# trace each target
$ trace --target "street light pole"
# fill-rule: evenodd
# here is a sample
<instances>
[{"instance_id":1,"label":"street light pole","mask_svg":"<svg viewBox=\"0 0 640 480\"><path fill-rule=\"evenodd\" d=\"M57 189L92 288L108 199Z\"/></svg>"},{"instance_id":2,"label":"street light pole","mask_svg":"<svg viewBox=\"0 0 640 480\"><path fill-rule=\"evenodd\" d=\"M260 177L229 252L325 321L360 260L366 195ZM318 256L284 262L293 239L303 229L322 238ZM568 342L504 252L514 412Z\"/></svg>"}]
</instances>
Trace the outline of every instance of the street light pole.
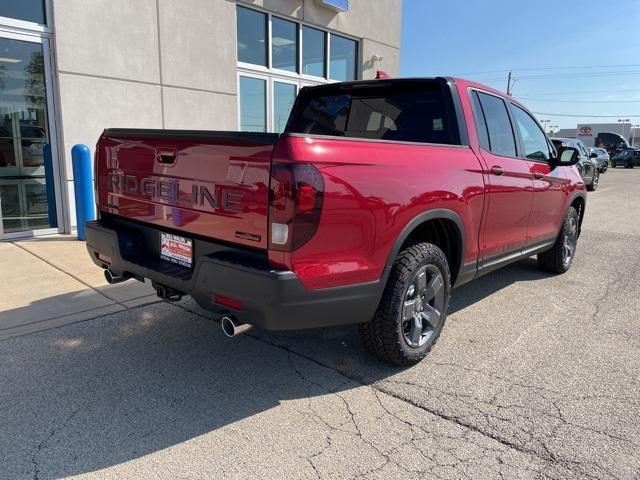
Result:
<instances>
[{"instance_id":1,"label":"street light pole","mask_svg":"<svg viewBox=\"0 0 640 480\"><path fill-rule=\"evenodd\" d=\"M617 120L620 124L621 122L621 134L624 138L625 134L624 136L625 128L624 130L625 123L629 123L630 121L630 119L619 119Z\"/></svg>"}]
</instances>

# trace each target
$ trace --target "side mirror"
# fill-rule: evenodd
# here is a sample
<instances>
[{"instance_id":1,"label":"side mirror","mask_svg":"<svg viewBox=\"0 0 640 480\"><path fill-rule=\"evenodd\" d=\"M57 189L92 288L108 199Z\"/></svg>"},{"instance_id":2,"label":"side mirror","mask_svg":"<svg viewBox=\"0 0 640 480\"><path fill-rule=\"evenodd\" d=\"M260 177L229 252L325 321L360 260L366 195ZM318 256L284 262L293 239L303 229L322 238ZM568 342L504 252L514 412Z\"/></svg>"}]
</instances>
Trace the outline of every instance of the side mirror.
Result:
<instances>
[{"instance_id":1,"label":"side mirror","mask_svg":"<svg viewBox=\"0 0 640 480\"><path fill-rule=\"evenodd\" d=\"M591 158L597 158L598 156L598 154L594 152L591 152L590 157Z\"/></svg>"},{"instance_id":2,"label":"side mirror","mask_svg":"<svg viewBox=\"0 0 640 480\"><path fill-rule=\"evenodd\" d=\"M557 153L557 157L552 159L552 166L571 166L576 164L579 162L580 156L578 149L571 147L560 147Z\"/></svg>"}]
</instances>

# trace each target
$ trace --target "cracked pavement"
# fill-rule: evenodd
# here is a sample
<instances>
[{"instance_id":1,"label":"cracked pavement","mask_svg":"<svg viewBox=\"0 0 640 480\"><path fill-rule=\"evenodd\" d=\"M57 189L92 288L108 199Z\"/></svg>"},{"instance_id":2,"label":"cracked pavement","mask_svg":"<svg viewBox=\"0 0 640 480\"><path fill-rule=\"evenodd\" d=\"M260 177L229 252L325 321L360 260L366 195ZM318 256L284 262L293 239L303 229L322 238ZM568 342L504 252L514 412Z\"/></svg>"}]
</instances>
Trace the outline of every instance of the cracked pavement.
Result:
<instances>
[{"instance_id":1,"label":"cracked pavement","mask_svg":"<svg viewBox=\"0 0 640 480\"><path fill-rule=\"evenodd\" d=\"M601 177L600 190L589 194L586 217L574 265L568 274L553 277L538 271L534 260L525 260L454 290L450 315L439 342L425 361L410 369L387 366L362 351L355 327L275 333L255 331L232 340L226 339L210 316L188 299L175 304L159 303L128 309L83 322L0 341L0 478L153 478L488 479L640 479L640 251L640 170L614 169Z\"/></svg>"}]
</instances>

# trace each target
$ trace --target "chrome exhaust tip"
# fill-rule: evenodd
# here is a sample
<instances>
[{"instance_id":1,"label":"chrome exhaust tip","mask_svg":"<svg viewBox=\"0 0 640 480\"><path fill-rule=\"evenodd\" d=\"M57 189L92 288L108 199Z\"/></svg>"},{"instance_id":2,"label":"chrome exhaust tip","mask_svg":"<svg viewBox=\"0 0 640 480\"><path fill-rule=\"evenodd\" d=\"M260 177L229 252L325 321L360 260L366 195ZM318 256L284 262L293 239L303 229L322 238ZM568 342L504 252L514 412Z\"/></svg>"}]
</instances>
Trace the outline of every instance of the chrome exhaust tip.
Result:
<instances>
[{"instance_id":1,"label":"chrome exhaust tip","mask_svg":"<svg viewBox=\"0 0 640 480\"><path fill-rule=\"evenodd\" d=\"M106 280L109 284L115 284L120 283L128 279L122 275L118 275L114 273L109 269L105 269L104 271L104 275Z\"/></svg>"},{"instance_id":2,"label":"chrome exhaust tip","mask_svg":"<svg viewBox=\"0 0 640 480\"><path fill-rule=\"evenodd\" d=\"M248 331L252 328L252 325L239 322L235 317L231 316L223 316L221 319L221 326L224 333L227 337L231 338Z\"/></svg>"}]
</instances>

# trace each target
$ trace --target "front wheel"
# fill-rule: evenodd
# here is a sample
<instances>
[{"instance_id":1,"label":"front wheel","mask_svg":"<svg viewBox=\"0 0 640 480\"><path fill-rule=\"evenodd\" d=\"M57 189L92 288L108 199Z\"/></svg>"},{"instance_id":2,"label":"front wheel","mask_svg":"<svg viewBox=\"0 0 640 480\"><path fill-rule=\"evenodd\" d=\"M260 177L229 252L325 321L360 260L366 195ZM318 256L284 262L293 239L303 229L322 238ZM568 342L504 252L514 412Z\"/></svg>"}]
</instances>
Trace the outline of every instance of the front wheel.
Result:
<instances>
[{"instance_id":1,"label":"front wheel","mask_svg":"<svg viewBox=\"0 0 640 480\"><path fill-rule=\"evenodd\" d=\"M549 250L537 255L538 264L541 269L554 273L564 273L569 270L574 257L577 244L579 224L579 216L577 211L572 205L566 213L561 230L553 247Z\"/></svg>"},{"instance_id":2,"label":"front wheel","mask_svg":"<svg viewBox=\"0 0 640 480\"><path fill-rule=\"evenodd\" d=\"M396 258L380 303L372 321L359 325L360 337L365 348L377 355L382 360L401 366L413 365L423 359L435 344L445 323L449 301L451 282L448 263L443 251L431 243L419 243L406 248Z\"/></svg>"}]
</instances>

